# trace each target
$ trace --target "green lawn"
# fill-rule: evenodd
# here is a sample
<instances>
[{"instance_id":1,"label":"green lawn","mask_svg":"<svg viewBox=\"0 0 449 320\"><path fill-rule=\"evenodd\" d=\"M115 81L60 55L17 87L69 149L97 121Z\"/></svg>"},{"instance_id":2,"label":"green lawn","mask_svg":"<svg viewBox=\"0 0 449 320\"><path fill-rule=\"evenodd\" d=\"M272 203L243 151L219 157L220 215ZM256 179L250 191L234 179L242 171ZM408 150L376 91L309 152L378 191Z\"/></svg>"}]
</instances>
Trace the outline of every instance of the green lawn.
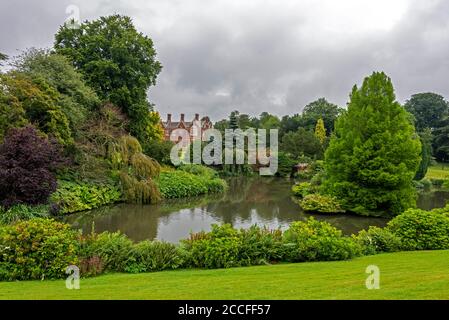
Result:
<instances>
[{"instance_id":1,"label":"green lawn","mask_svg":"<svg viewBox=\"0 0 449 320\"><path fill-rule=\"evenodd\" d=\"M444 164L440 163L429 167L426 176L427 179L448 179L449 177L449 165L445 163Z\"/></svg>"},{"instance_id":2,"label":"green lawn","mask_svg":"<svg viewBox=\"0 0 449 320\"><path fill-rule=\"evenodd\" d=\"M215 270L184 270L132 275L128 274L112 274L81 280L81 290L67 290L63 280L54 281L0 282L0 299L449 299L449 251L433 251L431 252L405 252L358 258L351 261L287 264ZM368 276L365 272L366 266L374 264L380 268L380 290L367 290L364 282Z\"/></svg>"}]
</instances>

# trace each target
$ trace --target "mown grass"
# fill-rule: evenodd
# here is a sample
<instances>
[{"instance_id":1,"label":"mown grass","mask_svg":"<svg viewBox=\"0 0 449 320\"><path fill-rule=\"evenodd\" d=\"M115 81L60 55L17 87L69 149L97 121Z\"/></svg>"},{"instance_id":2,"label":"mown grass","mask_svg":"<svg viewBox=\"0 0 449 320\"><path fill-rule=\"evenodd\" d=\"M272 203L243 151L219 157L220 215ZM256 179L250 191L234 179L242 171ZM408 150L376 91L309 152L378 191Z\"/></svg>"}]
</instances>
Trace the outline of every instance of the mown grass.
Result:
<instances>
[{"instance_id":1,"label":"mown grass","mask_svg":"<svg viewBox=\"0 0 449 320\"><path fill-rule=\"evenodd\" d=\"M425 252L405 252L357 258L350 261L289 264L213 270L182 270L143 274L111 274L81 280L80 290L66 290L64 280L48 281L5 282L0 284L0 299L449 299L449 251L430 251ZM368 265L377 265L380 269L380 290L368 290L365 285L367 275L365 271Z\"/></svg>"},{"instance_id":2,"label":"mown grass","mask_svg":"<svg viewBox=\"0 0 449 320\"><path fill-rule=\"evenodd\" d=\"M426 175L425 178L430 179L449 179L449 164L438 163L429 167Z\"/></svg>"}]
</instances>

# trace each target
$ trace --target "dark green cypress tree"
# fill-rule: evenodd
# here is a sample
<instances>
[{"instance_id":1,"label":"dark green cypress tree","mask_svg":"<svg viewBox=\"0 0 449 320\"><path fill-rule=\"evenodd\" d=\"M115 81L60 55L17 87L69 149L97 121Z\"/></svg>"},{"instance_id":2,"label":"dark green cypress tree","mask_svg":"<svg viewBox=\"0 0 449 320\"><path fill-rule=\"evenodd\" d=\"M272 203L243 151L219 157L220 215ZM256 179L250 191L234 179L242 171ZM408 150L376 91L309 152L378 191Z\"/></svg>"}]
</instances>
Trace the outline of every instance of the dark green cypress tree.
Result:
<instances>
[{"instance_id":1,"label":"dark green cypress tree","mask_svg":"<svg viewBox=\"0 0 449 320\"><path fill-rule=\"evenodd\" d=\"M229 128L234 130L239 128L238 121L238 117L237 119L238 113L237 111L232 111L234 112L231 112L229 120Z\"/></svg>"},{"instance_id":2,"label":"dark green cypress tree","mask_svg":"<svg viewBox=\"0 0 449 320\"><path fill-rule=\"evenodd\" d=\"M363 215L398 214L408 208L416 205L416 191L411 184L420 163L421 143L412 123L410 114L397 102L391 80L384 72L375 73L365 79L361 88L354 86L348 106L348 110L337 121L335 131L325 155L326 178L323 188L326 193L336 196L347 210Z\"/></svg>"}]
</instances>

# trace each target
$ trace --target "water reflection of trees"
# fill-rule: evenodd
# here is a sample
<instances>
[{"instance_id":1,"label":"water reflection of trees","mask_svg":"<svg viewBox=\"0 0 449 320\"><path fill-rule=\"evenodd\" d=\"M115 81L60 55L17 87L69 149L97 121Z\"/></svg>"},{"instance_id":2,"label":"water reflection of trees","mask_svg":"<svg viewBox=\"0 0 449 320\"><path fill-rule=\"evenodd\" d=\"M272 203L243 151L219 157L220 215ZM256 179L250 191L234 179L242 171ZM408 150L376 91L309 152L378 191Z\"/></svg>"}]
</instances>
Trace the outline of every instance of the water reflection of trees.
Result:
<instances>
[{"instance_id":1,"label":"water reflection of trees","mask_svg":"<svg viewBox=\"0 0 449 320\"><path fill-rule=\"evenodd\" d=\"M188 229L189 223L196 219L207 219L197 216L206 213L208 221L220 221L235 225L241 223L257 223L270 225L287 224L293 221L304 220L312 215L302 212L298 204L292 199L290 190L293 182L276 178L267 178L256 177L252 178L233 178L228 180L229 189L225 193L185 199L176 199L164 201L156 205L140 205L120 204L66 217L65 220L77 228L82 228L84 232L90 232L93 221L96 231L101 232L106 230L113 231L119 230L135 240L152 239L158 237L158 228L165 225L165 231L170 223L176 221ZM316 219L328 221L348 234L353 233L372 225L384 225L387 221L382 219L342 215L331 215L321 216L317 215ZM190 231L185 230L185 236ZM182 219L188 219L184 223Z\"/></svg>"}]
</instances>

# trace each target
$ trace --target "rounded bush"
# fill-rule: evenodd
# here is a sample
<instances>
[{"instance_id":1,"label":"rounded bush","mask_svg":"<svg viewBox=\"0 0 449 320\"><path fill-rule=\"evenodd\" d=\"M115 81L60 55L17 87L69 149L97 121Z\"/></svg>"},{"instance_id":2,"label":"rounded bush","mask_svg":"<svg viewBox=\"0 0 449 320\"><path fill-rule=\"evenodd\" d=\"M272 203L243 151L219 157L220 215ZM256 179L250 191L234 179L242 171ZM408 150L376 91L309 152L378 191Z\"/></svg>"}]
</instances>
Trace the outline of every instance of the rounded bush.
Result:
<instances>
[{"instance_id":1,"label":"rounded bush","mask_svg":"<svg viewBox=\"0 0 449 320\"><path fill-rule=\"evenodd\" d=\"M176 269L182 264L183 260L177 247L173 244L164 242L153 241L143 241L134 245L130 253L125 271L132 273L146 272L159 271L169 269Z\"/></svg>"},{"instance_id":2,"label":"rounded bush","mask_svg":"<svg viewBox=\"0 0 449 320\"><path fill-rule=\"evenodd\" d=\"M226 268L240 266L239 256L241 244L242 241L237 230L227 223L221 226L217 225L212 225L212 229L210 233L201 232L196 234L192 234L190 239L182 240L182 248L186 257L186 265L190 267L209 268Z\"/></svg>"},{"instance_id":3,"label":"rounded bush","mask_svg":"<svg viewBox=\"0 0 449 320\"><path fill-rule=\"evenodd\" d=\"M401 239L403 250L430 250L449 249L449 217L440 213L429 211L425 211L418 209L409 209L389 222L387 226L389 230Z\"/></svg>"},{"instance_id":4,"label":"rounded bush","mask_svg":"<svg viewBox=\"0 0 449 320\"><path fill-rule=\"evenodd\" d=\"M295 222L290 225L289 229L284 232L283 240L286 245L286 259L293 262L314 261L332 261L349 259L360 254L361 250L360 246L351 238L343 236L341 231L326 222L320 221L311 218L304 222Z\"/></svg>"},{"instance_id":5,"label":"rounded bush","mask_svg":"<svg viewBox=\"0 0 449 320\"><path fill-rule=\"evenodd\" d=\"M301 208L305 211L311 212L324 213L344 213L345 211L341 206L337 199L333 197L317 194L308 194L304 198L300 203Z\"/></svg>"},{"instance_id":6,"label":"rounded bush","mask_svg":"<svg viewBox=\"0 0 449 320\"><path fill-rule=\"evenodd\" d=\"M401 239L390 231L389 229L370 226L368 230L361 230L358 234L353 236L354 240L356 240L362 247L364 255L373 255L378 253L387 252L395 252L401 250Z\"/></svg>"},{"instance_id":7,"label":"rounded bush","mask_svg":"<svg viewBox=\"0 0 449 320\"><path fill-rule=\"evenodd\" d=\"M0 227L0 280L22 280L35 279L58 278L64 277L66 268L71 265L76 265L78 262L78 233L72 230L69 225L50 219L39 218L26 221L21 221L16 224Z\"/></svg>"}]
</instances>

